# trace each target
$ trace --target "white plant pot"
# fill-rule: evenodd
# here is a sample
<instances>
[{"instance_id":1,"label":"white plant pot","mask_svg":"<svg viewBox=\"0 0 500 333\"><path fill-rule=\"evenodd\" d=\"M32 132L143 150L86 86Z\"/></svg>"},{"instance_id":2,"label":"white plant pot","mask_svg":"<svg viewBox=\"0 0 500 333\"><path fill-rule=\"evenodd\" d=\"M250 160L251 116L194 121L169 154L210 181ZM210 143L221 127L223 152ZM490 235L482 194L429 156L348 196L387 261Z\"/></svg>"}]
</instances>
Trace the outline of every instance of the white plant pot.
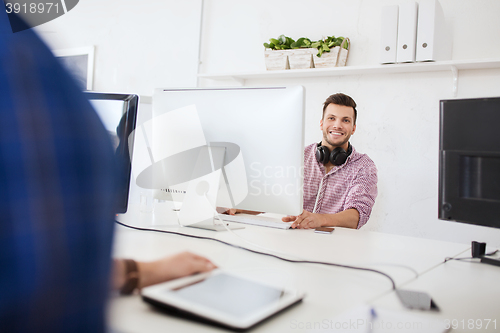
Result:
<instances>
[{"instance_id":1,"label":"white plant pot","mask_svg":"<svg viewBox=\"0 0 500 333\"><path fill-rule=\"evenodd\" d=\"M318 50L314 48L303 48L301 49L293 49L285 50L288 55L289 61L290 69L301 69L314 68L313 56Z\"/></svg>"},{"instance_id":2,"label":"white plant pot","mask_svg":"<svg viewBox=\"0 0 500 333\"><path fill-rule=\"evenodd\" d=\"M266 49L264 54L265 58L266 69L269 70L283 70L290 69L289 60L288 61L288 56L284 51L286 50L276 50Z\"/></svg>"},{"instance_id":3,"label":"white plant pot","mask_svg":"<svg viewBox=\"0 0 500 333\"><path fill-rule=\"evenodd\" d=\"M338 67L346 66L347 61L350 47L350 42L349 38L345 38L340 47L340 49L337 64ZM343 47L347 45L347 49L346 49Z\"/></svg>"},{"instance_id":4,"label":"white plant pot","mask_svg":"<svg viewBox=\"0 0 500 333\"><path fill-rule=\"evenodd\" d=\"M337 65L339 67L346 66L346 64L348 56L348 50L342 48L339 53Z\"/></svg>"},{"instance_id":5,"label":"white plant pot","mask_svg":"<svg viewBox=\"0 0 500 333\"><path fill-rule=\"evenodd\" d=\"M340 47L337 46L329 50L331 51L322 53L321 58L316 55L317 53L314 54L314 64L315 68L321 68L336 67L337 65L338 58Z\"/></svg>"}]
</instances>

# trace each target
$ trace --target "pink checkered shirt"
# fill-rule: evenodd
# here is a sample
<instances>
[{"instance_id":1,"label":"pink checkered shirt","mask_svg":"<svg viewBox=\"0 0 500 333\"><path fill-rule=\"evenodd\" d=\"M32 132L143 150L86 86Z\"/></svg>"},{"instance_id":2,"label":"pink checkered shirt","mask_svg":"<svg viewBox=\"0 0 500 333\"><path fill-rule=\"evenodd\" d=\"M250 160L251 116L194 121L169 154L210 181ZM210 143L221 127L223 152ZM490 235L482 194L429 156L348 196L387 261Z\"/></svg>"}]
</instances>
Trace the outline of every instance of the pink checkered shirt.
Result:
<instances>
[{"instance_id":1,"label":"pink checkered shirt","mask_svg":"<svg viewBox=\"0 0 500 333\"><path fill-rule=\"evenodd\" d=\"M304 196L303 209L312 213L332 214L340 212L354 207L359 213L360 217L357 228L360 228L368 222L377 194L377 170L373 161L365 154L357 153L353 146L351 154L343 165L333 167L328 174L325 175L325 169L323 165L317 161L315 156L317 144L315 143L305 147L304 162ZM316 209L314 209L316 203Z\"/></svg>"}]
</instances>

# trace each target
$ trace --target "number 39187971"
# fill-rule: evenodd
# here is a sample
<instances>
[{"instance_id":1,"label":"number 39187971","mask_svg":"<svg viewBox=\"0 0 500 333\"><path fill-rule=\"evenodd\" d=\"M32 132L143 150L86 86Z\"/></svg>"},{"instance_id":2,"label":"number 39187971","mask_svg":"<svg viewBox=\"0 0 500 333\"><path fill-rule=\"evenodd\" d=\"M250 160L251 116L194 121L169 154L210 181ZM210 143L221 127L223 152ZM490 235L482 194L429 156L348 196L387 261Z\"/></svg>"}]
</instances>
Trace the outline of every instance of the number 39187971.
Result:
<instances>
[{"instance_id":1,"label":"number 39187971","mask_svg":"<svg viewBox=\"0 0 500 333\"><path fill-rule=\"evenodd\" d=\"M6 3L5 5L7 14L14 13L16 14L21 13L27 14L32 13L30 14L41 13L59 13L59 3L31 3L27 4L27 3L22 4L18 3Z\"/></svg>"}]
</instances>

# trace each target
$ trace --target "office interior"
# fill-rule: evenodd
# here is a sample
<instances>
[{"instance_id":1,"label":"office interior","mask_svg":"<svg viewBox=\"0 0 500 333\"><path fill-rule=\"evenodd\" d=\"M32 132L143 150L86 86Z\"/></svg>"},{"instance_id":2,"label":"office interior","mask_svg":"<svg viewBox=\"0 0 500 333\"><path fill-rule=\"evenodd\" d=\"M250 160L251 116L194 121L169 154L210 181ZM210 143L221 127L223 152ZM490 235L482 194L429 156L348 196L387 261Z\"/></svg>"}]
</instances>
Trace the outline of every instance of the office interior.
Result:
<instances>
[{"instance_id":1,"label":"office interior","mask_svg":"<svg viewBox=\"0 0 500 333\"><path fill-rule=\"evenodd\" d=\"M496 61L496 66L454 70L451 66L433 71L408 71L401 73L369 69L379 66L380 14L382 6L403 4L405 0L346 1L338 0L237 0L134 1L112 0L84 0L66 14L35 29L53 51L92 47L94 51L92 90L100 92L135 93L141 96L140 110L151 113L152 93L155 88L243 86L247 87L303 85L306 91L305 144L321 140L319 125L323 101L328 96L339 91L354 97L358 105L357 129L350 141L356 149L370 156L378 167L378 196L369 221L359 232L367 231L470 245L471 241L487 242L488 251L500 247L500 230L438 219L439 105L439 101L445 99L489 97L500 97L500 42L497 37L500 30L500 2L496 0L440 0L453 43L450 61L467 62ZM296 38L304 36L316 39L332 35L349 37L351 44L347 66L360 69L346 75L320 75L280 77L257 75L242 79L233 76L240 73L265 73L263 43L282 34ZM463 129L465 135L474 135L488 119L477 119L471 109L469 127ZM285 137L282 142L269 142L269 148L287 143ZM131 199L132 204L139 202L137 197Z\"/></svg>"},{"instance_id":2,"label":"office interior","mask_svg":"<svg viewBox=\"0 0 500 333\"><path fill-rule=\"evenodd\" d=\"M144 0L139 5L135 2L111 0L106 1L86 0L61 17L37 27L37 31L54 51L94 46L93 91L140 94L143 108L149 109L154 88L229 86L268 86L303 85L306 89L305 144L320 140L319 124L323 100L332 93L343 92L352 96L358 104L359 113L356 132L350 140L357 150L368 154L376 163L379 174L379 194L366 230L470 244L472 240L482 241L493 247L500 247L500 230L438 220L438 163L439 101L444 99L500 96L499 68L458 70L456 93L453 88L455 78L451 69L427 72L355 74L342 76L325 76L212 80L202 75L265 72L263 43L282 34L296 38L307 36L314 40L331 35L350 37L352 44L346 66L370 67L379 65L380 15L382 6L402 4L406 1L269 1L189 0L180 2ZM497 15L500 11L500 3L495 0L470 1L440 0L453 39L451 60L461 61L499 58L500 42L496 37L500 27ZM471 110L470 128L464 128L464 135L473 135L487 119L475 119Z\"/></svg>"}]
</instances>

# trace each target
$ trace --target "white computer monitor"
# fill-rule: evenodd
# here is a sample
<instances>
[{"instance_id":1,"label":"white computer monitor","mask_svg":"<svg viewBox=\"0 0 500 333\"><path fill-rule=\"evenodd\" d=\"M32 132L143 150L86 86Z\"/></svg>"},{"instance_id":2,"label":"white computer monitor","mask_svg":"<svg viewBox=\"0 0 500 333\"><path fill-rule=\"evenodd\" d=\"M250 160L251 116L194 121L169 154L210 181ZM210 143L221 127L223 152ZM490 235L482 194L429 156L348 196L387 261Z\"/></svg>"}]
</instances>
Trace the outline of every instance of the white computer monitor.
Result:
<instances>
[{"instance_id":1,"label":"white computer monitor","mask_svg":"<svg viewBox=\"0 0 500 333\"><path fill-rule=\"evenodd\" d=\"M147 154L143 156L141 164L138 168L137 184L142 187L155 189L155 198L181 202L186 195L189 181L205 176L215 170L222 170L222 185L216 206L280 214L298 214L302 212L303 196L303 163L305 90L300 86L293 87L156 89L153 96L153 118L137 130L144 132L135 137L145 137L144 145L148 145ZM218 161L214 151L207 153L206 147L224 147L223 161Z\"/></svg>"}]
</instances>

